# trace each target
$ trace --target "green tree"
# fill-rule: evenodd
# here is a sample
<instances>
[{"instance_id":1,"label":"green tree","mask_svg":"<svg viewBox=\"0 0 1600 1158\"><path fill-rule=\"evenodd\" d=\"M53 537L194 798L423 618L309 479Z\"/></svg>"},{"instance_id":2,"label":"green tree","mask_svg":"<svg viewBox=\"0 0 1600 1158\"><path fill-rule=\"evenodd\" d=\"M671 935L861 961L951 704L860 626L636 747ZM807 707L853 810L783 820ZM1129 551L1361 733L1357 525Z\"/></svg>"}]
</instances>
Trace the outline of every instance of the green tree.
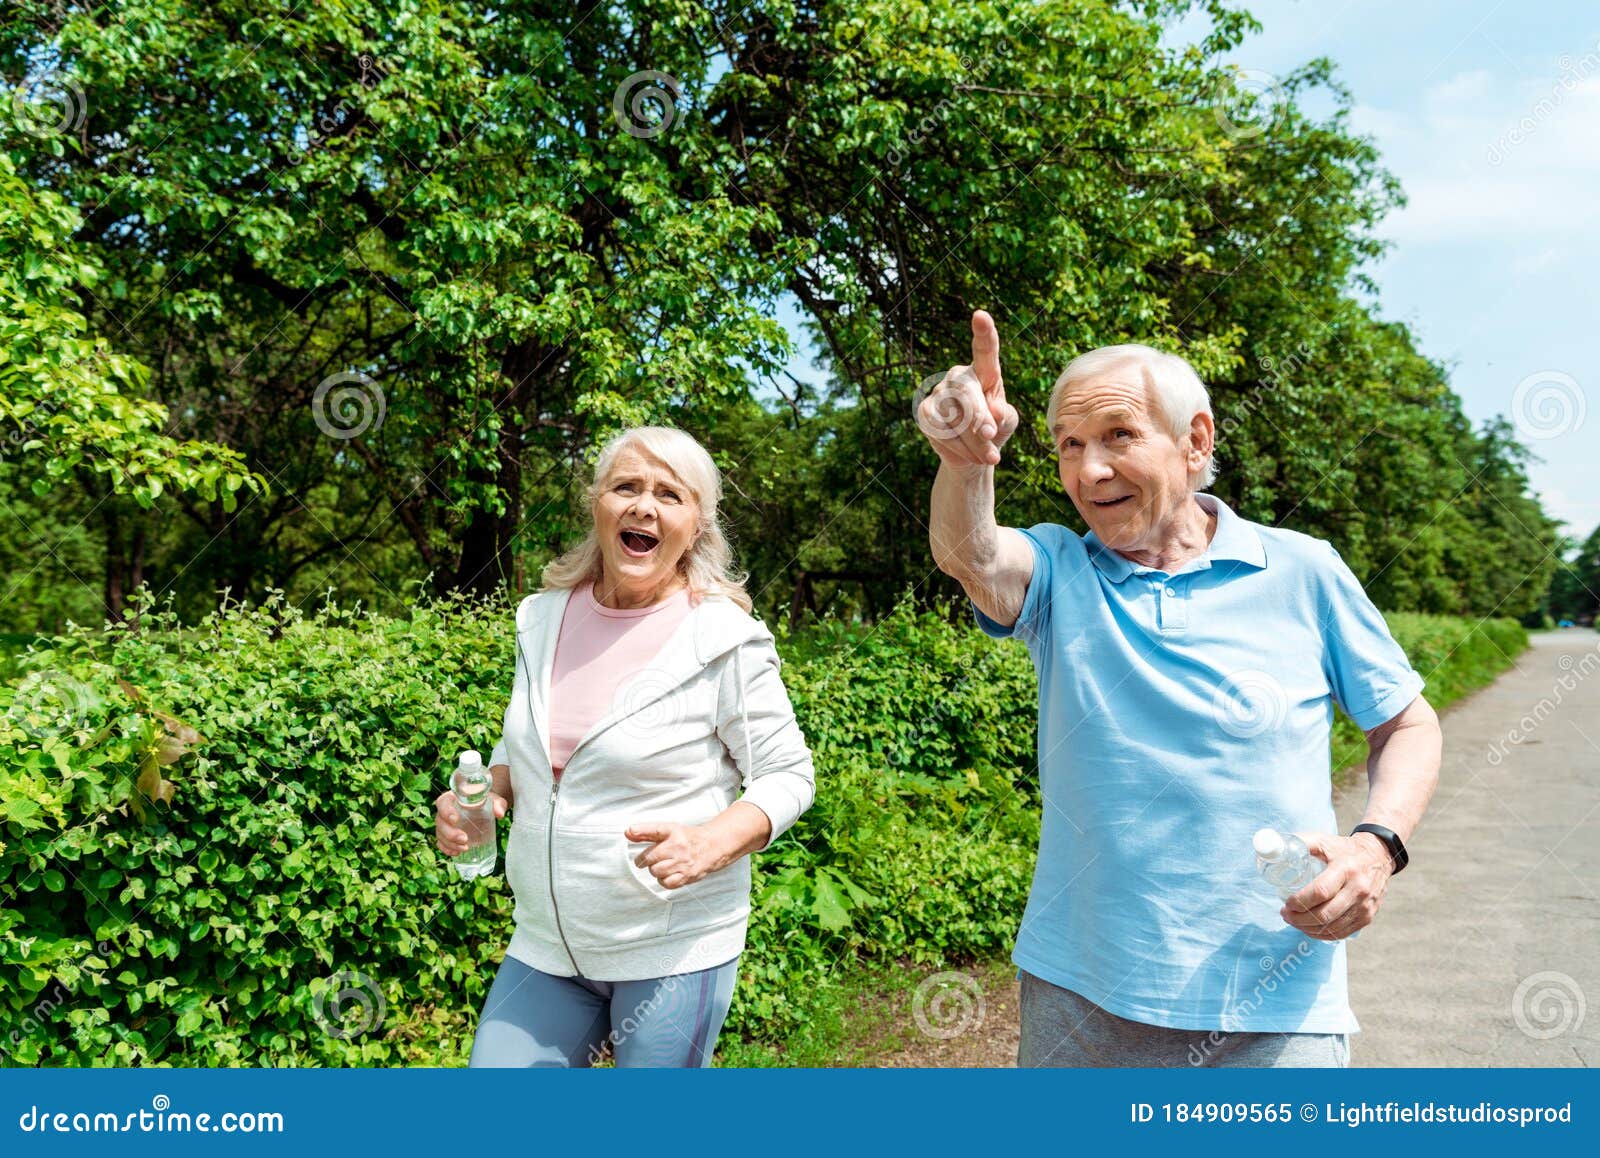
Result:
<instances>
[{"instance_id":1,"label":"green tree","mask_svg":"<svg viewBox=\"0 0 1600 1158\"><path fill-rule=\"evenodd\" d=\"M103 492L106 499L129 497L149 509L168 488L192 492L234 509L238 489L261 491L264 484L232 449L195 440L179 441L167 435L168 408L145 396L149 370L94 333L77 304L101 276L96 261L72 242L80 216L57 195L31 187L18 173L11 157L0 151L0 421L6 439L0 454L29 469L33 494L43 495L64 480ZM122 572L108 573L105 608L115 616L122 611Z\"/></svg>"},{"instance_id":2,"label":"green tree","mask_svg":"<svg viewBox=\"0 0 1600 1158\"><path fill-rule=\"evenodd\" d=\"M670 3L482 6L442 0L311 5L286 13L235 0L195 9L141 0L112 9L23 2L7 15L0 45L8 76L44 55L85 94L82 154L24 153L18 164L88 212L80 239L110 266L118 291L94 310L128 326L131 342L159 371L155 387L193 429L237 447L278 485L279 497L234 516L191 503L195 588L255 588L314 563L349 568L398 534L441 586L488 591L512 579L518 542L552 550L570 533L572 474L596 442L621 424L661 420L745 391L746 368L782 364L786 339L763 305L776 271L747 239L774 221L700 178L731 163L732 152L688 106L708 77L717 14Z\"/></svg>"},{"instance_id":3,"label":"green tree","mask_svg":"<svg viewBox=\"0 0 1600 1158\"><path fill-rule=\"evenodd\" d=\"M1212 386L1222 430L1220 494L1247 515L1331 538L1390 606L1485 612L1522 603L1553 540L1502 437L1471 431L1443 368L1420 355L1406 327L1383 319L1363 266L1382 251L1373 228L1403 197L1372 145L1349 129L1350 96L1321 59L1261 87L1226 61L1258 25L1220 0L843 1L476 6L461 0L364 0L268 12L238 0L192 9L157 0L82 7L23 0L0 17L0 68L12 84L52 75L87 111L66 133L7 138L18 180L75 208L72 246L106 270L99 291L79 302L87 327L151 370L147 390L182 436L231 447L273 486L232 510L203 494L178 495L174 517L106 504L106 568L148 574L191 606L279 584L300 600L330 585L385 603L426 572L441 589L521 588L577 531L574 481L601 438L627 422L673 421L705 439L729 473L729 515L766 609L878 615L909 585L927 599L951 589L931 565L924 526L934 464L910 416L917 382L963 359L970 309L989 308L1005 335L1012 396L1027 419L1000 478L1002 519L1074 521L1057 481L1042 408L1054 377L1072 356L1096 345L1137 339L1185 354ZM772 318L780 294L800 302L830 379L820 392L780 378L788 342ZM1162 28L1192 10L1211 22L1199 44L1170 47ZM770 410L751 400L759 383L786 396ZM1474 542L1504 547L1504 566L1475 556ZM1332 98L1329 117L1307 116L1308 96Z\"/></svg>"}]
</instances>

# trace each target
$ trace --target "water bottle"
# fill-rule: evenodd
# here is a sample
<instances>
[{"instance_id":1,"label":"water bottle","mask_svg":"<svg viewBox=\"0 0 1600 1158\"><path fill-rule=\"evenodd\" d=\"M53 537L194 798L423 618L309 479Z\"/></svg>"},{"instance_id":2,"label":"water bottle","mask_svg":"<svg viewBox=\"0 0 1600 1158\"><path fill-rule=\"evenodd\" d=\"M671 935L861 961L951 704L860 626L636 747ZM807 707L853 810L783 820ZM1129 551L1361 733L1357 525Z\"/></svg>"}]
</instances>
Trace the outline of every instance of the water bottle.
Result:
<instances>
[{"instance_id":1,"label":"water bottle","mask_svg":"<svg viewBox=\"0 0 1600 1158\"><path fill-rule=\"evenodd\" d=\"M1292 833L1283 833L1271 828L1262 828L1254 834L1253 843L1258 871L1284 900L1309 884L1323 870L1324 862L1310 854L1304 841Z\"/></svg>"},{"instance_id":2,"label":"water bottle","mask_svg":"<svg viewBox=\"0 0 1600 1158\"><path fill-rule=\"evenodd\" d=\"M479 752L470 750L461 753L451 781L455 804L460 815L460 827L466 832L468 844L463 853L453 859L454 868L464 880L492 873L496 867L497 849L496 822L491 794L492 778Z\"/></svg>"}]
</instances>

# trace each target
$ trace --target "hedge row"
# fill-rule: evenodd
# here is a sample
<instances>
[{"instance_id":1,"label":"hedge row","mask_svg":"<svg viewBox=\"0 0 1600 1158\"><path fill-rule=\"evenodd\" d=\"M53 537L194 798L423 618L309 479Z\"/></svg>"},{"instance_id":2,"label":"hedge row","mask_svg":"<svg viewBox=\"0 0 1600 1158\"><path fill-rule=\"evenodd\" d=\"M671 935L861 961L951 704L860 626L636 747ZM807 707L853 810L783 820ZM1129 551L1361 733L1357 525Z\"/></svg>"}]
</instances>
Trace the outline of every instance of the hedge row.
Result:
<instances>
[{"instance_id":1,"label":"hedge row","mask_svg":"<svg viewBox=\"0 0 1600 1158\"><path fill-rule=\"evenodd\" d=\"M511 676L510 608L451 600L421 605L404 622L330 604L307 616L274 596L260 607L229 607L190 627L147 607L140 633L76 630L32 647L0 702L0 1060L25 1065L450 1065L465 1062L475 1018L511 932L511 898L500 875L463 884L432 846L432 804L458 750L493 746ZM1024 904L1038 831L1038 802L1032 774L1036 686L1026 650L904 605L873 628L831 626L780 638L785 679L819 769L820 799L789 836L759 857L755 911L729 1032L776 1041L803 1016L818 985L861 954L939 964L1008 949ZM1490 678L1496 658L1476 642L1455 648L1463 622L1398 616L1397 633L1436 687ZM1478 627L1494 654L1514 655L1526 641L1516 624L1498 620Z\"/></svg>"}]
</instances>

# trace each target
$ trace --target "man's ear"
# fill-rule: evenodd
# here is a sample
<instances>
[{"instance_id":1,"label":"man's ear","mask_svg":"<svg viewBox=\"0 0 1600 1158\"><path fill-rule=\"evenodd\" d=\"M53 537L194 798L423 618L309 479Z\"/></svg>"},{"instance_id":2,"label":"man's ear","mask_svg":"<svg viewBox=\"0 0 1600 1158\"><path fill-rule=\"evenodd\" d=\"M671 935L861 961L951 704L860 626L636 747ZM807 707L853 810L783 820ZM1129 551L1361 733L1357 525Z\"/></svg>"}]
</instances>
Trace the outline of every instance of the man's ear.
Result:
<instances>
[{"instance_id":1,"label":"man's ear","mask_svg":"<svg viewBox=\"0 0 1600 1158\"><path fill-rule=\"evenodd\" d=\"M1199 412L1193 416L1188 434L1190 446L1187 456L1191 469L1199 470L1214 448L1215 428L1213 417L1205 412Z\"/></svg>"}]
</instances>

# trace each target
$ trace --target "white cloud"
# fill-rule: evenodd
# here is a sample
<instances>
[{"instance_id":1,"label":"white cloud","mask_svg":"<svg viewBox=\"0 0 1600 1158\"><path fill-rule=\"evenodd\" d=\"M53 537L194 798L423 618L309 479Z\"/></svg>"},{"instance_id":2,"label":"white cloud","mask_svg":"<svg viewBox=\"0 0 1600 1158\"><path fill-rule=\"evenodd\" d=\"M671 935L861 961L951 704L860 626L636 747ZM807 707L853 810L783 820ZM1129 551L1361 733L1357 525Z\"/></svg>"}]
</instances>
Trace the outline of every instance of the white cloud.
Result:
<instances>
[{"instance_id":1,"label":"white cloud","mask_svg":"<svg viewBox=\"0 0 1600 1158\"><path fill-rule=\"evenodd\" d=\"M1512 273L1519 276L1530 276L1543 273L1557 266L1570 255L1567 251L1557 247L1548 247L1537 252L1521 255L1513 260L1510 267Z\"/></svg>"},{"instance_id":2,"label":"white cloud","mask_svg":"<svg viewBox=\"0 0 1600 1158\"><path fill-rule=\"evenodd\" d=\"M1600 503L1590 493L1574 497L1561 488L1542 488L1537 492L1541 504L1549 515L1566 523L1562 533L1581 540L1600 525Z\"/></svg>"},{"instance_id":3,"label":"white cloud","mask_svg":"<svg viewBox=\"0 0 1600 1158\"><path fill-rule=\"evenodd\" d=\"M1600 75L1581 76L1573 70L1499 84L1488 70L1475 68L1430 88L1414 114L1359 104L1351 112L1351 127L1377 141L1387 166L1400 177L1410 203L1383 223L1382 235L1403 242L1480 241L1486 230L1511 241L1523 237L1543 249L1552 233L1600 246L1600 215L1594 214L1594 190L1600 175Z\"/></svg>"},{"instance_id":4,"label":"white cloud","mask_svg":"<svg viewBox=\"0 0 1600 1158\"><path fill-rule=\"evenodd\" d=\"M1428 89L1424 95L1424 102L1430 105L1447 105L1471 102L1490 95L1493 87L1493 76L1488 69L1475 69L1461 74Z\"/></svg>"}]
</instances>

